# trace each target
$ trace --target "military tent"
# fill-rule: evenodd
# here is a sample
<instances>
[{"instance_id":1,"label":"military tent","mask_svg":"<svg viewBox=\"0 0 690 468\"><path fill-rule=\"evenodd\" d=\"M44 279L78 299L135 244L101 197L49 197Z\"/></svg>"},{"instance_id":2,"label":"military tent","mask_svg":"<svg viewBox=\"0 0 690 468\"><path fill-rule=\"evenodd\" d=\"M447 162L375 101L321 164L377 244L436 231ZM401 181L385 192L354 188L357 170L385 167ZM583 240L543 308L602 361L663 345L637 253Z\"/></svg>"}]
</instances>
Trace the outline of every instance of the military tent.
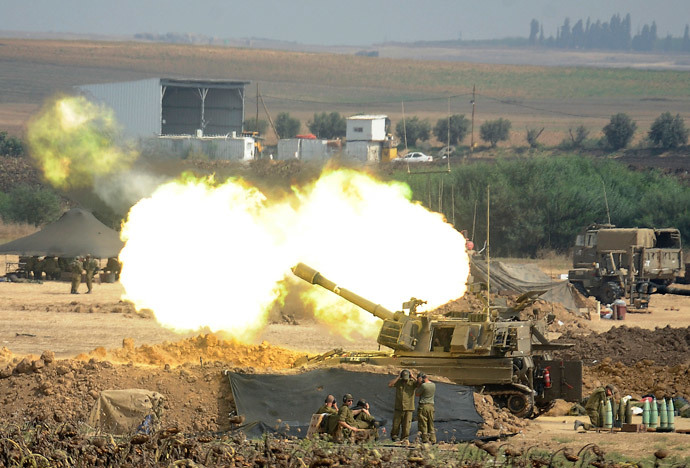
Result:
<instances>
[{"instance_id":1,"label":"military tent","mask_svg":"<svg viewBox=\"0 0 690 468\"><path fill-rule=\"evenodd\" d=\"M491 261L490 270L490 286L493 291L500 293L511 293L520 294L532 291L545 290L547 291L540 297L549 302L558 302L571 312L577 313L580 308L585 306L582 297L568 280L553 280L534 264L512 264L496 261ZM475 279L486 283L488 269L486 260L472 259L471 272Z\"/></svg>"},{"instance_id":2,"label":"military tent","mask_svg":"<svg viewBox=\"0 0 690 468\"><path fill-rule=\"evenodd\" d=\"M65 213L55 222L45 226L42 230L28 236L0 245L0 254L13 254L23 256L51 256L72 257L89 254L97 258L117 257L124 245L119 236L118 232L108 227L95 218L92 213L80 208L73 208Z\"/></svg>"},{"instance_id":3,"label":"military tent","mask_svg":"<svg viewBox=\"0 0 690 468\"><path fill-rule=\"evenodd\" d=\"M328 394L334 394L340 407L342 395L350 392L356 401L362 397L369 403L372 416L379 420L384 420L387 433L391 431L395 390L387 387L392 375L349 371L338 368L323 368L295 375L275 374L243 374L227 372L238 414L245 416L244 432L253 437L258 437L266 431L305 438L309 427L312 414L320 407ZM435 428L438 441L462 441L475 439L483 419L475 409L472 388L453 384L436 383L435 406ZM416 422L413 422L411 437L416 433Z\"/></svg>"}]
</instances>

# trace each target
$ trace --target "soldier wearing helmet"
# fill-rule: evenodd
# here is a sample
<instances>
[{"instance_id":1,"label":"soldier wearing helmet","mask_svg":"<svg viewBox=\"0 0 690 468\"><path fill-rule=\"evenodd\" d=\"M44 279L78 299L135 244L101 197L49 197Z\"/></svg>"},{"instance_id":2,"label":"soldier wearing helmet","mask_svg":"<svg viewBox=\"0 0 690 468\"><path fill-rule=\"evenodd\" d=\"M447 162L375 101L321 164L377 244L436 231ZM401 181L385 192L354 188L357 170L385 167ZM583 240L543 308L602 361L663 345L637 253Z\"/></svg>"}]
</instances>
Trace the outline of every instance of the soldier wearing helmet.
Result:
<instances>
[{"instance_id":1,"label":"soldier wearing helmet","mask_svg":"<svg viewBox=\"0 0 690 468\"><path fill-rule=\"evenodd\" d=\"M87 289L87 294L90 294L92 291L92 287L93 277L95 272L99 266L97 261L89 254L87 254L83 264L84 269L86 273L85 277L86 281Z\"/></svg>"},{"instance_id":2,"label":"soldier wearing helmet","mask_svg":"<svg viewBox=\"0 0 690 468\"><path fill-rule=\"evenodd\" d=\"M596 428L604 427L604 414L600 414L600 407L606 405L606 400L611 400L611 406L614 407L614 403L613 398L616 391L615 387L611 384L609 384L604 387L600 387L594 390L588 399L585 405L585 410L590 419L591 423L587 423L576 420L574 424L574 429L577 431L581 426L586 430L590 430Z\"/></svg>"},{"instance_id":3,"label":"soldier wearing helmet","mask_svg":"<svg viewBox=\"0 0 690 468\"><path fill-rule=\"evenodd\" d=\"M78 288L81 281L82 272L83 268L83 264L79 255L69 265L69 270L71 273L71 294L78 294Z\"/></svg>"},{"instance_id":4,"label":"soldier wearing helmet","mask_svg":"<svg viewBox=\"0 0 690 468\"><path fill-rule=\"evenodd\" d=\"M415 408L414 403L415 391L418 383L412 378L409 370L403 369L398 376L391 380L387 385L391 388L395 388L395 398L394 413L391 437L394 441L399 440L404 441L409 439L409 436L413 413Z\"/></svg>"}]
</instances>

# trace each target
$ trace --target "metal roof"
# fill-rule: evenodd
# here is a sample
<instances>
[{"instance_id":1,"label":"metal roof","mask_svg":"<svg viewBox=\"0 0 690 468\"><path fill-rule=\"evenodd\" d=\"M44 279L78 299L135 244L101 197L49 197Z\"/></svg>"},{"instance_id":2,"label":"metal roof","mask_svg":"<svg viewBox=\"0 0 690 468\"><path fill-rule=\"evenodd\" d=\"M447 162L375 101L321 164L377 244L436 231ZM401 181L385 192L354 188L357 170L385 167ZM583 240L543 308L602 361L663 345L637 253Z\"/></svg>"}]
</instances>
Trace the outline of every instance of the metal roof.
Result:
<instances>
[{"instance_id":1,"label":"metal roof","mask_svg":"<svg viewBox=\"0 0 690 468\"><path fill-rule=\"evenodd\" d=\"M164 86L191 87L196 88L200 87L215 88L232 88L243 87L250 84L250 81L235 81L216 79L206 79L202 80L198 79L184 79L164 78L160 78L160 84Z\"/></svg>"},{"instance_id":2,"label":"metal roof","mask_svg":"<svg viewBox=\"0 0 690 468\"><path fill-rule=\"evenodd\" d=\"M347 117L348 120L374 120L383 119L387 118L387 115L354 115L356 116Z\"/></svg>"}]
</instances>

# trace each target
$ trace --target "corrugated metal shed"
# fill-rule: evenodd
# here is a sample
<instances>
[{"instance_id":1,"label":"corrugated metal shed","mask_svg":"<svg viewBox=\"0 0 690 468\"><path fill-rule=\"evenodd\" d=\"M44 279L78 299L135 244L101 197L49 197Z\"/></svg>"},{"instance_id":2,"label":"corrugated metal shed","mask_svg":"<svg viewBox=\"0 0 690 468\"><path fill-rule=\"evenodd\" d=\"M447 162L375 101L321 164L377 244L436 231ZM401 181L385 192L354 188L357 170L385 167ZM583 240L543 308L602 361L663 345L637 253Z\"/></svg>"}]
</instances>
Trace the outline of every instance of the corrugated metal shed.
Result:
<instances>
[{"instance_id":1,"label":"corrugated metal shed","mask_svg":"<svg viewBox=\"0 0 690 468\"><path fill-rule=\"evenodd\" d=\"M234 132L241 133L244 116L244 98L247 81L206 80L159 78L134 81L76 86L77 91L93 101L103 103L114 110L118 122L129 137L150 137L162 135L196 135L200 132L205 135L228 135Z\"/></svg>"}]
</instances>

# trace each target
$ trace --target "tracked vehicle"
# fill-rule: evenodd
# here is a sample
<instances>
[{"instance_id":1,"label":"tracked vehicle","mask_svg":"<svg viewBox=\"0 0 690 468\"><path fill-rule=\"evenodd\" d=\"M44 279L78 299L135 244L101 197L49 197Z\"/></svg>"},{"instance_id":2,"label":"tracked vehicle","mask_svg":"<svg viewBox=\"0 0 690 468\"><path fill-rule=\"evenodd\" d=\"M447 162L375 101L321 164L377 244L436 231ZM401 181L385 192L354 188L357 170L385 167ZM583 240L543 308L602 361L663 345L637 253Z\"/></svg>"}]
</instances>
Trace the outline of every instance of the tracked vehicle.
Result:
<instances>
[{"instance_id":1,"label":"tracked vehicle","mask_svg":"<svg viewBox=\"0 0 690 468\"><path fill-rule=\"evenodd\" d=\"M520 297L517 307L503 309L488 307L478 311L462 311L440 316L418 313L415 308L424 302L414 298L402 305L405 311L392 312L328 280L315 270L301 263L291 269L295 275L312 284L319 285L367 311L383 321L377 340L380 345L390 348L392 352L367 353L332 351L315 359L302 361L298 365L320 360L335 363L359 363L417 369L426 373L445 377L458 384L470 386L483 393L491 395L499 406L505 407L518 417L533 417L550 408L557 398L579 402L582 397L582 361L550 360L547 352L573 346L551 343L545 336L546 322L542 320L519 320L520 311L535 301L539 294L526 294Z\"/></svg>"}]
</instances>

